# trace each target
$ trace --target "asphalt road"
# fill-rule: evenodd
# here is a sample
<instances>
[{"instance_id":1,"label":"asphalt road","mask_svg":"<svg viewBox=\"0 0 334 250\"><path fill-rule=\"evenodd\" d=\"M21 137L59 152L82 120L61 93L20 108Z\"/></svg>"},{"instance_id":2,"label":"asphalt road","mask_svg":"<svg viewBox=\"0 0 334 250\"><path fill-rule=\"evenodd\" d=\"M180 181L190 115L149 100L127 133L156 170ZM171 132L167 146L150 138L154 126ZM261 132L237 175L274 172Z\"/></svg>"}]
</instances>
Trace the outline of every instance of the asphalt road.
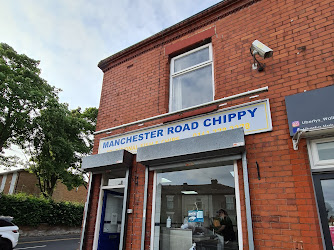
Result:
<instances>
[{"instance_id":1,"label":"asphalt road","mask_svg":"<svg viewBox=\"0 0 334 250\"><path fill-rule=\"evenodd\" d=\"M75 234L71 234L69 235L61 235L51 236L29 237L21 237L20 236L18 245L13 249L15 250L35 250L33 249L40 250L75 250L79 249L80 241L80 235Z\"/></svg>"}]
</instances>

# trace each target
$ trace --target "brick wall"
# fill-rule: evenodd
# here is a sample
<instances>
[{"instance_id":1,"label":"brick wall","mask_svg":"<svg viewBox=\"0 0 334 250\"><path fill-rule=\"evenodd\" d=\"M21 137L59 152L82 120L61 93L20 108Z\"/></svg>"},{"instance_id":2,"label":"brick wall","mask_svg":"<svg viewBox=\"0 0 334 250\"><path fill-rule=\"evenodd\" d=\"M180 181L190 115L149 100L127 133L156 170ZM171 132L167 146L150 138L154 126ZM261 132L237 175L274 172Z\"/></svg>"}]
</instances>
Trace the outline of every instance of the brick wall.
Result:
<instances>
[{"instance_id":1,"label":"brick wall","mask_svg":"<svg viewBox=\"0 0 334 250\"><path fill-rule=\"evenodd\" d=\"M87 196L87 188L84 186L83 185L73 189L69 191L67 188L67 186L61 183L58 183L53 195L53 199L56 201L69 201L76 202L84 204L86 200Z\"/></svg>"},{"instance_id":2,"label":"brick wall","mask_svg":"<svg viewBox=\"0 0 334 250\"><path fill-rule=\"evenodd\" d=\"M17 182L15 190L15 193L23 192L28 194L39 195L40 193L40 191L37 185L38 183L36 176L28 172L24 171L20 171L18 175Z\"/></svg>"},{"instance_id":3,"label":"brick wall","mask_svg":"<svg viewBox=\"0 0 334 250\"><path fill-rule=\"evenodd\" d=\"M134 163L132 169L132 174L130 179L130 183L128 203L128 208L133 209L133 213L128 215L126 234L126 247L130 249L135 249L139 248L140 250L141 240L142 227L143 211L144 189L145 179L145 166L135 162L134 158Z\"/></svg>"},{"instance_id":4,"label":"brick wall","mask_svg":"<svg viewBox=\"0 0 334 250\"><path fill-rule=\"evenodd\" d=\"M283 249L295 249L302 246L306 249L323 249L307 151L306 142L302 140L298 151L294 151L289 133L284 97L290 95L334 84L333 61L334 30L333 17L334 2L327 0L290 0L282 1L226 1L228 6L214 12L199 14L194 22L184 22L172 31L163 33L159 38L146 41L145 46L136 46L113 59L105 70L97 126L97 131L168 112L170 57L165 54L165 47L181 42L188 44L186 39L212 28L216 31L211 37L213 50L215 93L215 99L236 94L261 87L269 86L269 92L260 95L260 99L269 98L272 115L273 131L264 133L246 136L246 141L255 249L269 249L275 247ZM258 58L267 65L263 73L251 69L253 59L249 52L250 45L256 38L274 50L274 57L265 60ZM141 219L136 220L129 214L127 233L126 249L140 249ZM139 213L142 208L144 190L139 185L131 188L129 207L134 206ZM153 173L150 174L145 247L149 249L151 204ZM144 176L144 167L134 164L133 170L138 178L138 183L142 183ZM138 125L111 132L112 135L138 129ZM95 137L94 153L97 153L99 139L111 135L101 134ZM250 101L244 98L227 103L231 106ZM247 250L247 238L246 225L243 223L244 243ZM257 179L256 160L259 164L262 180ZM240 190L243 190L242 169L239 162L240 177ZM242 215L245 219L244 198L241 198ZM158 120L144 125L149 126L162 122ZM93 192L97 193L99 186L95 184ZM88 233L92 234L92 226ZM90 215L95 216L95 210ZM300 49L305 45L305 50Z\"/></svg>"},{"instance_id":5,"label":"brick wall","mask_svg":"<svg viewBox=\"0 0 334 250\"><path fill-rule=\"evenodd\" d=\"M74 202L85 203L87 195L87 189L83 186L78 187L68 191L66 186L59 182L54 190L53 199L58 202L61 201L70 201ZM38 181L35 175L30 173L26 171L18 171L16 182L14 189L14 193L18 193L22 192L38 196L40 195L40 190L38 186ZM4 191L5 194L8 194L13 174L11 173L7 175ZM1 177L2 181L2 175Z\"/></svg>"}]
</instances>

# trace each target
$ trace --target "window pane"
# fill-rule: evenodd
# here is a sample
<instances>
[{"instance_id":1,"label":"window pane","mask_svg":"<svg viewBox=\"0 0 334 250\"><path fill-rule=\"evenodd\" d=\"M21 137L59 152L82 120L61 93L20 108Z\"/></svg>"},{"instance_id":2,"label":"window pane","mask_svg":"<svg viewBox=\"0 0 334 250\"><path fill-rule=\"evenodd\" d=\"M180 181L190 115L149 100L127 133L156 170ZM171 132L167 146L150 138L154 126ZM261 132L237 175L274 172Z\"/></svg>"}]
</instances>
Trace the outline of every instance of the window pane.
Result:
<instances>
[{"instance_id":1,"label":"window pane","mask_svg":"<svg viewBox=\"0 0 334 250\"><path fill-rule=\"evenodd\" d=\"M326 142L324 143L318 143L316 144L317 146L319 158L319 160L330 160L334 159L334 142Z\"/></svg>"},{"instance_id":2,"label":"window pane","mask_svg":"<svg viewBox=\"0 0 334 250\"><path fill-rule=\"evenodd\" d=\"M105 211L103 225L103 233L120 233L121 229L122 214L123 202L123 193L119 193L119 195L112 194L108 193L106 193L107 197L105 207ZM103 235L99 237L104 237Z\"/></svg>"},{"instance_id":3,"label":"window pane","mask_svg":"<svg viewBox=\"0 0 334 250\"><path fill-rule=\"evenodd\" d=\"M209 48L207 47L195 52L194 52L190 54L174 60L174 73L190 67L201 63L209 60Z\"/></svg>"},{"instance_id":4,"label":"window pane","mask_svg":"<svg viewBox=\"0 0 334 250\"><path fill-rule=\"evenodd\" d=\"M183 74L172 79L172 100L171 111L174 111L190 107L214 100L213 99L212 68L211 64L202 68Z\"/></svg>"},{"instance_id":5,"label":"window pane","mask_svg":"<svg viewBox=\"0 0 334 250\"><path fill-rule=\"evenodd\" d=\"M237 232L237 219L235 193L235 187L233 166L219 166L215 167L170 172L162 173L158 173L157 178L156 212L155 217L155 237L154 249L169 249L188 250L194 243L197 249L238 249ZM225 210L226 215L221 212L221 209ZM221 229L224 224L226 229ZM168 205L171 201L173 205ZM217 232L218 228L222 230Z\"/></svg>"}]
</instances>

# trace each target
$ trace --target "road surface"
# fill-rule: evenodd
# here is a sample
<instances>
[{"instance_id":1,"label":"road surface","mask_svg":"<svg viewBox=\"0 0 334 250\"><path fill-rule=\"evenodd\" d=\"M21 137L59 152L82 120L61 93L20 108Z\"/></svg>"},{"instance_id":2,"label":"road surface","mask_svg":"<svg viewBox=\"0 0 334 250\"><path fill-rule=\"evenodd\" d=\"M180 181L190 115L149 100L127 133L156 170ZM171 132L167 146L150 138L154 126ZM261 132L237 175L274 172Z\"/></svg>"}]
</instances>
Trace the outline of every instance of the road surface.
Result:
<instances>
[{"instance_id":1,"label":"road surface","mask_svg":"<svg viewBox=\"0 0 334 250\"><path fill-rule=\"evenodd\" d=\"M20 236L18 245L13 249L15 250L60 250L58 249L65 250L77 250L79 249L80 241L80 235L75 234L71 234L69 235L61 235L51 236L29 237L21 237Z\"/></svg>"}]
</instances>

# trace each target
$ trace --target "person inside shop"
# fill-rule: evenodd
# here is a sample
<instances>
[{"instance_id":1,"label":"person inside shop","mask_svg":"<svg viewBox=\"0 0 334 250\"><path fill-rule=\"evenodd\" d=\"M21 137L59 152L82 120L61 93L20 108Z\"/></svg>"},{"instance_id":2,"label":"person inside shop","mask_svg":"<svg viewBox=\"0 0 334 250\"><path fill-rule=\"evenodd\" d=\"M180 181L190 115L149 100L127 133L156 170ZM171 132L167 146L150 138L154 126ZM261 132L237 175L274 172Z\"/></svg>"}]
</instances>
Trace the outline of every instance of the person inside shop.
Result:
<instances>
[{"instance_id":1,"label":"person inside shop","mask_svg":"<svg viewBox=\"0 0 334 250\"><path fill-rule=\"evenodd\" d=\"M224 209L221 209L217 212L219 216L214 223L214 229L216 233L224 237L225 244L226 244L230 241L236 240L235 239L235 233L233 229L233 225L232 222L227 213Z\"/></svg>"}]
</instances>

